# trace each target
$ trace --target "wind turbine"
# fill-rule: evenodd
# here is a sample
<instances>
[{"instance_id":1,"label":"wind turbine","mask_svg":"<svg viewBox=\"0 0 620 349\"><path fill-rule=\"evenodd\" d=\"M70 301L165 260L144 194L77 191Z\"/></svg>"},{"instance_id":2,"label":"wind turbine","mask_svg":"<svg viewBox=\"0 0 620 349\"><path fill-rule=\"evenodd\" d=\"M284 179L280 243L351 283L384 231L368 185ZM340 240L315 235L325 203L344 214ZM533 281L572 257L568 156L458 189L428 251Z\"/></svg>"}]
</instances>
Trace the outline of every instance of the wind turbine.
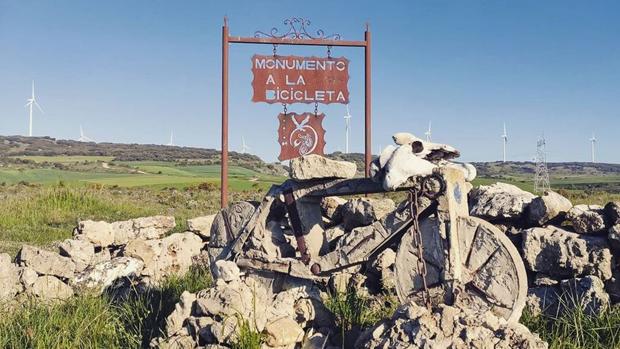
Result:
<instances>
[{"instance_id":1,"label":"wind turbine","mask_svg":"<svg viewBox=\"0 0 620 349\"><path fill-rule=\"evenodd\" d=\"M503 161L505 164L506 160L506 147L508 139L505 122L503 126L503 133L501 136L503 143Z\"/></svg>"},{"instance_id":2,"label":"wind turbine","mask_svg":"<svg viewBox=\"0 0 620 349\"><path fill-rule=\"evenodd\" d=\"M590 140L591 144L591 155L592 163L595 163L595 145L597 141L596 137L595 136L593 132L592 137Z\"/></svg>"},{"instance_id":3,"label":"wind turbine","mask_svg":"<svg viewBox=\"0 0 620 349\"><path fill-rule=\"evenodd\" d=\"M171 131L170 136L170 140L168 144L165 145L169 146L175 146L174 141L174 136L173 131Z\"/></svg>"},{"instance_id":4,"label":"wind turbine","mask_svg":"<svg viewBox=\"0 0 620 349\"><path fill-rule=\"evenodd\" d=\"M83 129L81 124L80 126L80 136L77 140L77 141L82 142L94 142L94 140L84 135Z\"/></svg>"},{"instance_id":5,"label":"wind turbine","mask_svg":"<svg viewBox=\"0 0 620 349\"><path fill-rule=\"evenodd\" d=\"M32 93L31 98L27 99L27 103L24 107L29 108L29 131L28 136L32 138L33 120L33 105L37 107L41 112L41 113L45 113L44 112L38 103L35 97L34 86L34 79L32 82Z\"/></svg>"},{"instance_id":6,"label":"wind turbine","mask_svg":"<svg viewBox=\"0 0 620 349\"><path fill-rule=\"evenodd\" d=\"M431 134L432 136L431 129L431 121L429 121L429 124L428 129L425 133L427 142L431 142Z\"/></svg>"},{"instance_id":7,"label":"wind turbine","mask_svg":"<svg viewBox=\"0 0 620 349\"><path fill-rule=\"evenodd\" d=\"M349 106L347 103L346 108L346 115L344 116L345 122L345 153L349 153L349 140L350 124L350 120L351 118Z\"/></svg>"},{"instance_id":8,"label":"wind turbine","mask_svg":"<svg viewBox=\"0 0 620 349\"><path fill-rule=\"evenodd\" d=\"M245 152L249 149L252 149L249 146L248 147L245 141L245 139L242 135L242 153L247 153Z\"/></svg>"}]
</instances>

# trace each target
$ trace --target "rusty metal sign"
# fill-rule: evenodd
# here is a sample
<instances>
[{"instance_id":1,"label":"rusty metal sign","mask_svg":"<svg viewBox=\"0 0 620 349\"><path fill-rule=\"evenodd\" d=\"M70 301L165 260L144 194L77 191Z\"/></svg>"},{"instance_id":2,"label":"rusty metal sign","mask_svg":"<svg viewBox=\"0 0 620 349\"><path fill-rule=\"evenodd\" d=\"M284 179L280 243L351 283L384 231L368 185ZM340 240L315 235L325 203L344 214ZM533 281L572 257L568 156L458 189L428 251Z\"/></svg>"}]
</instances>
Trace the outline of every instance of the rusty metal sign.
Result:
<instances>
[{"instance_id":1,"label":"rusty metal sign","mask_svg":"<svg viewBox=\"0 0 620 349\"><path fill-rule=\"evenodd\" d=\"M324 104L337 103L348 104L349 100L348 82L349 76L348 72L349 62L347 58L289 56L269 55L254 55L252 58L253 86L252 102L280 103L288 104L297 103L319 103Z\"/></svg>"},{"instance_id":2,"label":"rusty metal sign","mask_svg":"<svg viewBox=\"0 0 620 349\"><path fill-rule=\"evenodd\" d=\"M325 140L324 139L325 131L322 125L325 114L316 114L307 112L302 114L293 113L279 114L278 143L282 146L278 160L283 161L309 154L313 154L324 155Z\"/></svg>"}]
</instances>

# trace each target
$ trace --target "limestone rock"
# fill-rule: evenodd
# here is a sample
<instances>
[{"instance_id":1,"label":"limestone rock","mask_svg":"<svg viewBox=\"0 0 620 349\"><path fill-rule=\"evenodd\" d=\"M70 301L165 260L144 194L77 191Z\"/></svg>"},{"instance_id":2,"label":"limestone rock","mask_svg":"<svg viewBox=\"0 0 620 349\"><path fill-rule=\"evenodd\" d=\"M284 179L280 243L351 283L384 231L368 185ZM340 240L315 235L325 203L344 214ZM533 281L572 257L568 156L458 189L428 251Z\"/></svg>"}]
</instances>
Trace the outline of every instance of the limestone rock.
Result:
<instances>
[{"instance_id":1,"label":"limestone rock","mask_svg":"<svg viewBox=\"0 0 620 349\"><path fill-rule=\"evenodd\" d=\"M499 182L494 184L486 186L482 185L473 189L470 193L469 203L471 215L491 220L517 220L521 218L526 208L535 197L533 194L520 189L513 185Z\"/></svg>"},{"instance_id":2,"label":"limestone rock","mask_svg":"<svg viewBox=\"0 0 620 349\"><path fill-rule=\"evenodd\" d=\"M343 224L341 224L336 226L329 228L325 230L325 234L327 241L331 244L329 245L334 244L336 240L345 234L345 229Z\"/></svg>"},{"instance_id":3,"label":"limestone rock","mask_svg":"<svg viewBox=\"0 0 620 349\"><path fill-rule=\"evenodd\" d=\"M184 291L180 297L180 302L175 305L175 309L173 311L166 319L166 331L168 336L171 336L176 333L181 329L186 318L190 317L193 304L196 299L196 295L188 292L189 291Z\"/></svg>"},{"instance_id":4,"label":"limestone rock","mask_svg":"<svg viewBox=\"0 0 620 349\"><path fill-rule=\"evenodd\" d=\"M160 215L158 216L146 217L142 217L133 219L133 229L136 234L136 238L149 239L157 239L162 237L176 226L175 219L173 216L164 216Z\"/></svg>"},{"instance_id":5,"label":"limestone rock","mask_svg":"<svg viewBox=\"0 0 620 349\"><path fill-rule=\"evenodd\" d=\"M67 239L62 242L59 245L60 254L64 256L69 257L75 264L75 271L80 272L84 270L88 265L90 265L95 255L94 245L88 241L84 240L71 239Z\"/></svg>"},{"instance_id":6,"label":"limestone rock","mask_svg":"<svg viewBox=\"0 0 620 349\"><path fill-rule=\"evenodd\" d=\"M225 247L229 246L240 233L254 213L255 207L251 202L241 201L232 204L228 207L221 210L215 217L211 228L210 237L208 245L208 251L210 260L212 264L217 260L223 258L221 255ZM227 229L226 220L229 223L230 233Z\"/></svg>"},{"instance_id":7,"label":"limestone rock","mask_svg":"<svg viewBox=\"0 0 620 349\"><path fill-rule=\"evenodd\" d=\"M173 216L160 216L142 217L124 221L114 222L109 224L112 231L114 239L113 244L118 246L123 245L134 239L142 239L147 240L154 239L158 239L162 237L176 226L175 220Z\"/></svg>"},{"instance_id":8,"label":"limestone rock","mask_svg":"<svg viewBox=\"0 0 620 349\"><path fill-rule=\"evenodd\" d=\"M235 280L239 280L240 275L240 271L236 263L231 261L219 260L215 264L215 277L224 281L225 282L230 282Z\"/></svg>"},{"instance_id":9,"label":"limestone rock","mask_svg":"<svg viewBox=\"0 0 620 349\"><path fill-rule=\"evenodd\" d=\"M606 217L611 225L613 225L620 224L620 202L610 202L605 205L604 210Z\"/></svg>"},{"instance_id":10,"label":"limestone rock","mask_svg":"<svg viewBox=\"0 0 620 349\"><path fill-rule=\"evenodd\" d=\"M208 239L210 236L211 227L216 215L214 214L212 215L202 216L187 220L188 229L193 232L196 233L205 239Z\"/></svg>"},{"instance_id":11,"label":"limestone rock","mask_svg":"<svg viewBox=\"0 0 620 349\"><path fill-rule=\"evenodd\" d=\"M342 207L343 223L346 230L350 230L357 227L369 225L373 222L382 218L395 209L395 204L393 200L387 198L381 199L357 198L348 200Z\"/></svg>"},{"instance_id":12,"label":"limestone rock","mask_svg":"<svg viewBox=\"0 0 620 349\"><path fill-rule=\"evenodd\" d=\"M341 210L343 205L348 201L339 197L333 196L331 197L326 197L321 200L321 208L323 216L329 219L333 225L337 225L341 223L343 218L342 219L342 214Z\"/></svg>"},{"instance_id":13,"label":"limestone rock","mask_svg":"<svg viewBox=\"0 0 620 349\"><path fill-rule=\"evenodd\" d=\"M84 221L79 221L77 229L77 233L81 235L81 237L89 241L96 246L102 247L106 247L114 243L114 232L111 225L109 223L102 221L97 221L88 220Z\"/></svg>"},{"instance_id":14,"label":"limestone rock","mask_svg":"<svg viewBox=\"0 0 620 349\"><path fill-rule=\"evenodd\" d=\"M620 224L615 224L609 228L607 236L609 241L610 246L620 257Z\"/></svg>"},{"instance_id":15,"label":"limestone rock","mask_svg":"<svg viewBox=\"0 0 620 349\"><path fill-rule=\"evenodd\" d=\"M552 226L545 228L531 228L524 231L523 236L523 257L525 265L530 270L562 278L586 275L595 275L604 280L611 278L611 263L612 257L605 238L603 237L580 235Z\"/></svg>"},{"instance_id":16,"label":"limestone rock","mask_svg":"<svg viewBox=\"0 0 620 349\"><path fill-rule=\"evenodd\" d=\"M521 324L508 324L502 319L497 318L490 312L483 314L472 314L451 306L441 305L432 315L426 308L413 304L408 304L399 308L390 320L383 321L364 332L355 343L355 348L526 348L537 349L547 348L547 344Z\"/></svg>"},{"instance_id":17,"label":"limestone rock","mask_svg":"<svg viewBox=\"0 0 620 349\"><path fill-rule=\"evenodd\" d=\"M567 218L572 224L574 230L578 233L583 234L594 233L602 231L606 228L606 224L604 215L604 211L602 207L597 205L576 205L568 211Z\"/></svg>"},{"instance_id":18,"label":"limestone rock","mask_svg":"<svg viewBox=\"0 0 620 349\"><path fill-rule=\"evenodd\" d=\"M288 346L289 345L301 342L304 336L304 331L293 319L287 318L281 318L270 322L265 326L264 333L266 337L266 344L272 347Z\"/></svg>"},{"instance_id":19,"label":"limestone rock","mask_svg":"<svg viewBox=\"0 0 620 349\"><path fill-rule=\"evenodd\" d=\"M199 236L189 231L184 233L176 233L159 240L140 240L142 243L128 244L131 254L143 260L144 264L144 268L141 274L151 277L153 281L157 282L170 275L182 275L188 271L192 264L193 258L199 255L204 244ZM141 249L139 252L137 244L141 244Z\"/></svg>"},{"instance_id":20,"label":"limestone rock","mask_svg":"<svg viewBox=\"0 0 620 349\"><path fill-rule=\"evenodd\" d=\"M289 173L291 178L297 180L305 180L325 178L353 178L358 170L355 163L343 161L332 160L322 156L314 154L310 154L301 157L295 158L290 161L290 169Z\"/></svg>"},{"instance_id":21,"label":"limestone rock","mask_svg":"<svg viewBox=\"0 0 620 349\"><path fill-rule=\"evenodd\" d=\"M565 197L553 191L545 191L541 196L534 198L528 206L527 217L529 222L538 225L542 225L548 222L562 219L572 207L572 203Z\"/></svg>"},{"instance_id":22,"label":"limestone rock","mask_svg":"<svg viewBox=\"0 0 620 349\"><path fill-rule=\"evenodd\" d=\"M2 253L0 256L0 303L11 300L16 294L22 291L22 285L20 282L19 274L19 270L17 266L11 262L11 258L7 253Z\"/></svg>"},{"instance_id":23,"label":"limestone rock","mask_svg":"<svg viewBox=\"0 0 620 349\"><path fill-rule=\"evenodd\" d=\"M616 269L613 273L611 278L605 282L605 290L609 295L612 303L620 303L620 269Z\"/></svg>"},{"instance_id":24,"label":"limestone rock","mask_svg":"<svg viewBox=\"0 0 620 349\"><path fill-rule=\"evenodd\" d=\"M608 307L610 302L609 295L605 292L603 281L597 277L589 275L587 277L562 280L559 284L550 286L540 286L529 289L526 303L528 307L533 314L538 314L543 313L549 316L555 317L573 311L577 308L582 308L588 315L594 315L599 313Z\"/></svg>"},{"instance_id":25,"label":"limestone rock","mask_svg":"<svg viewBox=\"0 0 620 349\"><path fill-rule=\"evenodd\" d=\"M26 289L30 288L34 283L37 279L39 277L37 273L34 269L27 267L20 267L19 276L19 280L23 287Z\"/></svg>"},{"instance_id":26,"label":"limestone rock","mask_svg":"<svg viewBox=\"0 0 620 349\"><path fill-rule=\"evenodd\" d=\"M128 257L120 257L94 265L88 268L75 276L74 285L77 288L84 288L93 289L102 292L106 288L112 285L118 279L132 276L139 275L145 263L137 259Z\"/></svg>"},{"instance_id":27,"label":"limestone rock","mask_svg":"<svg viewBox=\"0 0 620 349\"><path fill-rule=\"evenodd\" d=\"M20 265L29 267L33 269L38 273L44 275L51 275L69 279L73 278L76 267L74 262L70 258L61 256L59 254L34 247L28 245L24 245L18 255L17 260Z\"/></svg>"},{"instance_id":28,"label":"limestone rock","mask_svg":"<svg viewBox=\"0 0 620 349\"><path fill-rule=\"evenodd\" d=\"M581 278L565 280L561 281L560 286L564 293L570 295L569 299L573 299L579 305L584 309L587 314L594 315L598 314L609 307L610 300L609 295L605 292L603 281L598 277L591 275Z\"/></svg>"},{"instance_id":29,"label":"limestone rock","mask_svg":"<svg viewBox=\"0 0 620 349\"><path fill-rule=\"evenodd\" d=\"M50 275L43 275L45 276L38 277L31 287L27 290L30 294L44 300L59 300L66 299L72 296L73 292L72 288L55 277Z\"/></svg>"}]
</instances>

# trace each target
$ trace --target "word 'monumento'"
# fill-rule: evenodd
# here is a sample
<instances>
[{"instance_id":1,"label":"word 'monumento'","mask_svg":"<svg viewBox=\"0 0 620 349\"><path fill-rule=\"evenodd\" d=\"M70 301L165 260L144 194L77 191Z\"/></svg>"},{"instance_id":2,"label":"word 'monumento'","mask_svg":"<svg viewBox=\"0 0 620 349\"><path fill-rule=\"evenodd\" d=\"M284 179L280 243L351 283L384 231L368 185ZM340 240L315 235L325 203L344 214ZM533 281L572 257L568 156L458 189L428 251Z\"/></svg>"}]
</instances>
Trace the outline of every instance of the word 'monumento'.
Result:
<instances>
[{"instance_id":1,"label":"word 'monumento'","mask_svg":"<svg viewBox=\"0 0 620 349\"><path fill-rule=\"evenodd\" d=\"M337 103L348 104L349 100L348 81L349 77L348 72L349 62L345 57L335 58L265 55L254 55L252 59L253 85L253 102L282 103L288 104L297 103L320 103L324 104Z\"/></svg>"}]
</instances>

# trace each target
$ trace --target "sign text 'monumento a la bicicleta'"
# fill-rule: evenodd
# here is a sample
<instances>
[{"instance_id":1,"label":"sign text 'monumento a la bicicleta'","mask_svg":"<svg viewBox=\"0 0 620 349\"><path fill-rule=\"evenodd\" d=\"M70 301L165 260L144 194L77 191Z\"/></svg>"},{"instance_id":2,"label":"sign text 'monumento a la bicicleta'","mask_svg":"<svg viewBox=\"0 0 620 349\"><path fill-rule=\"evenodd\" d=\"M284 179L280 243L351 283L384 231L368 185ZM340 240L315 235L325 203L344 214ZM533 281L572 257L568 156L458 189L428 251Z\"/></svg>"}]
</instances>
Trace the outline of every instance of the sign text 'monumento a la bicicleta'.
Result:
<instances>
[{"instance_id":1,"label":"sign text 'monumento a la bicicleta'","mask_svg":"<svg viewBox=\"0 0 620 349\"><path fill-rule=\"evenodd\" d=\"M285 56L271 55L254 55L252 59L253 85L253 102L282 103L286 104L301 103L319 103L324 104L337 103L348 104L349 100L348 82L349 76L348 72L349 62L347 58Z\"/></svg>"}]
</instances>

